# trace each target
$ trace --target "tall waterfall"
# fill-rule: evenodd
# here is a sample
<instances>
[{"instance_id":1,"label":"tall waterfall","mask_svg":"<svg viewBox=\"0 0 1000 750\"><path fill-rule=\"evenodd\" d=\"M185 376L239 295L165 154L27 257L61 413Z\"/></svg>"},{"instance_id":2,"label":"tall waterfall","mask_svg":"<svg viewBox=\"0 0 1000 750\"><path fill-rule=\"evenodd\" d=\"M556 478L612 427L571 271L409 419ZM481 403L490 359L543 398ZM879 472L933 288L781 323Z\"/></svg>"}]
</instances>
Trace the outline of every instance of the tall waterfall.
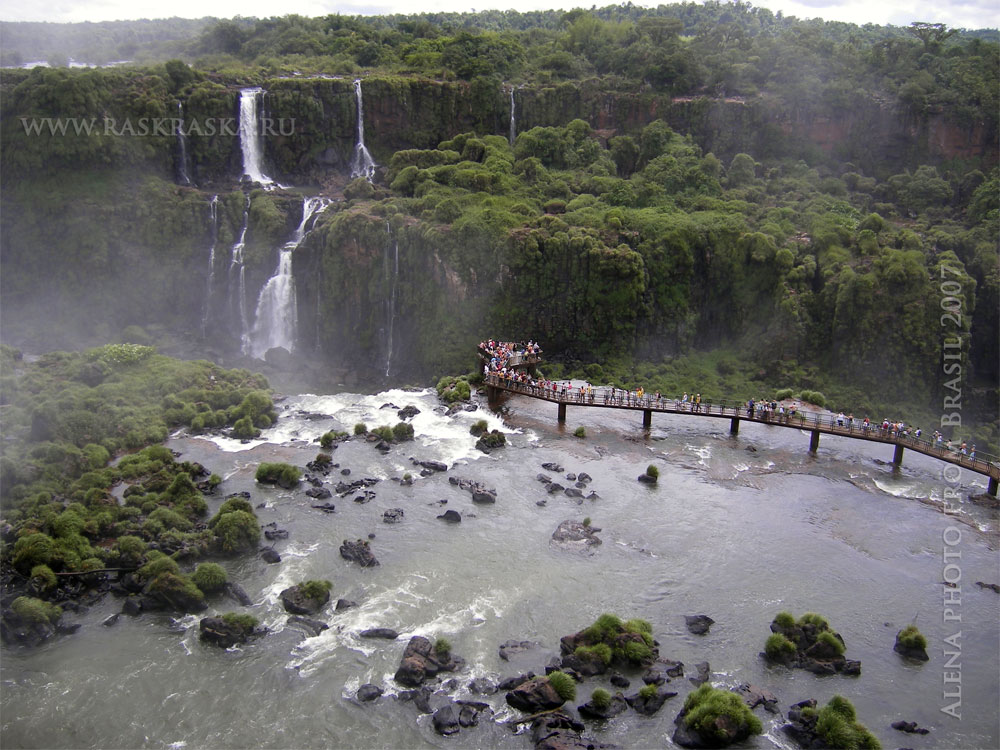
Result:
<instances>
[{"instance_id":1,"label":"tall waterfall","mask_svg":"<svg viewBox=\"0 0 1000 750\"><path fill-rule=\"evenodd\" d=\"M215 252L218 239L218 194L212 196L210 204L210 212L211 224L210 231L211 241L209 254L207 282L204 311L202 325L202 337L206 336L211 313L215 278Z\"/></svg>"},{"instance_id":2,"label":"tall waterfall","mask_svg":"<svg viewBox=\"0 0 1000 750\"><path fill-rule=\"evenodd\" d=\"M354 156L352 161L351 178L364 177L369 181L373 180L376 164L364 144L364 124L361 79L355 79L354 86L356 95L357 109L356 143Z\"/></svg>"},{"instance_id":3,"label":"tall waterfall","mask_svg":"<svg viewBox=\"0 0 1000 750\"><path fill-rule=\"evenodd\" d=\"M258 114L263 90L259 86L240 90L239 135L243 161L243 174L252 181L268 186L274 182L263 172L263 149Z\"/></svg>"},{"instance_id":4,"label":"tall waterfall","mask_svg":"<svg viewBox=\"0 0 1000 750\"><path fill-rule=\"evenodd\" d=\"M398 239L392 233L387 221L387 231L392 239L393 253L390 287L390 294L387 307L388 316L387 339L387 350L385 376L389 378L393 352L393 337L399 269L399 250ZM385 273L388 281L390 275L389 266L389 253L387 244L385 260Z\"/></svg>"},{"instance_id":5,"label":"tall waterfall","mask_svg":"<svg viewBox=\"0 0 1000 750\"><path fill-rule=\"evenodd\" d=\"M186 136L184 130L184 119L182 103L178 100L177 105L177 124L176 131L177 139L178 161L177 174L178 182L183 185L190 185L191 183L187 167L188 161L186 142Z\"/></svg>"},{"instance_id":6,"label":"tall waterfall","mask_svg":"<svg viewBox=\"0 0 1000 750\"><path fill-rule=\"evenodd\" d=\"M229 298L228 303L231 320L238 320L240 324L241 344L245 349L248 332L248 321L246 305L245 284L245 269L243 259L243 252L249 219L250 197L247 193L245 204L241 231L238 239L232 248L228 279Z\"/></svg>"},{"instance_id":7,"label":"tall waterfall","mask_svg":"<svg viewBox=\"0 0 1000 750\"><path fill-rule=\"evenodd\" d=\"M510 94L510 110L509 133L509 141L511 146L513 146L516 138L516 115L514 93L514 87L511 85Z\"/></svg>"},{"instance_id":8,"label":"tall waterfall","mask_svg":"<svg viewBox=\"0 0 1000 750\"><path fill-rule=\"evenodd\" d=\"M307 226L310 219L330 204L325 198L312 197L303 199L302 219L291 240L285 243L279 252L279 261L275 272L261 290L257 304L253 329L244 341L244 353L260 360L270 348L281 347L290 352L295 348L297 333L297 303L292 264L293 252L302 242L307 232Z\"/></svg>"}]
</instances>

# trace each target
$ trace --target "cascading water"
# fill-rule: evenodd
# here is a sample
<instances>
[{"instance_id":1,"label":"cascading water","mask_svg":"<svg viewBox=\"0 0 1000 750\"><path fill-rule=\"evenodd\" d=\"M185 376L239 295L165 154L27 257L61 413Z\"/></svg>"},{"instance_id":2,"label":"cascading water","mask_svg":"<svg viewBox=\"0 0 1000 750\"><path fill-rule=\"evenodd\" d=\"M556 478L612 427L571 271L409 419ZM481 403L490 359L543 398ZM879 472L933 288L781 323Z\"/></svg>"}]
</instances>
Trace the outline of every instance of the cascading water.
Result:
<instances>
[{"instance_id":1,"label":"cascading water","mask_svg":"<svg viewBox=\"0 0 1000 750\"><path fill-rule=\"evenodd\" d=\"M510 94L510 111L509 134L509 141L511 146L513 146L516 138L516 115L514 95L514 87L511 85Z\"/></svg>"},{"instance_id":2,"label":"cascading water","mask_svg":"<svg viewBox=\"0 0 1000 750\"><path fill-rule=\"evenodd\" d=\"M209 256L205 304L202 326L202 337L206 336L211 313L211 308L213 296L215 273L215 252L218 239L218 194L212 196L210 204L210 211L211 225L210 232L211 240Z\"/></svg>"},{"instance_id":3,"label":"cascading water","mask_svg":"<svg viewBox=\"0 0 1000 750\"><path fill-rule=\"evenodd\" d=\"M243 259L243 253L249 218L250 198L248 194L246 197L241 232L237 241L233 246L231 254L231 261L228 274L228 282L229 296L228 305L230 313L230 319L238 320L240 324L241 344L245 350L248 331L245 288L245 269Z\"/></svg>"},{"instance_id":4,"label":"cascading water","mask_svg":"<svg viewBox=\"0 0 1000 750\"><path fill-rule=\"evenodd\" d=\"M393 352L393 335L399 268L399 253L398 238L392 235L388 221L387 225L387 231L392 238L393 254L390 294L388 302L388 315L387 352L385 376L389 378ZM388 246L386 247L385 269L387 280L389 276L389 269Z\"/></svg>"},{"instance_id":5,"label":"cascading water","mask_svg":"<svg viewBox=\"0 0 1000 750\"><path fill-rule=\"evenodd\" d=\"M301 244L306 234L308 222L330 203L325 199L318 196L303 199L302 219L292 238L280 249L277 269L261 290L256 308L254 326L248 337L244 338L244 353L260 360L270 348L281 347L290 352L294 349L297 335L297 303L292 264L293 251Z\"/></svg>"},{"instance_id":6,"label":"cascading water","mask_svg":"<svg viewBox=\"0 0 1000 750\"><path fill-rule=\"evenodd\" d=\"M354 84L357 106L357 119L355 152L353 157L351 174L351 178L363 177L369 181L373 180L376 164L364 144L364 131L363 102L361 80L356 78Z\"/></svg>"},{"instance_id":7,"label":"cascading water","mask_svg":"<svg viewBox=\"0 0 1000 750\"><path fill-rule=\"evenodd\" d=\"M243 174L252 181L267 186L273 185L273 180L263 172L263 151L259 124L258 111L263 91L259 86L240 90L239 136L243 161Z\"/></svg>"},{"instance_id":8,"label":"cascading water","mask_svg":"<svg viewBox=\"0 0 1000 750\"><path fill-rule=\"evenodd\" d=\"M186 144L186 136L184 130L184 119L182 103L178 100L177 105L177 125L176 129L178 157L177 179L180 184L187 185L191 184L187 166L188 160Z\"/></svg>"}]
</instances>

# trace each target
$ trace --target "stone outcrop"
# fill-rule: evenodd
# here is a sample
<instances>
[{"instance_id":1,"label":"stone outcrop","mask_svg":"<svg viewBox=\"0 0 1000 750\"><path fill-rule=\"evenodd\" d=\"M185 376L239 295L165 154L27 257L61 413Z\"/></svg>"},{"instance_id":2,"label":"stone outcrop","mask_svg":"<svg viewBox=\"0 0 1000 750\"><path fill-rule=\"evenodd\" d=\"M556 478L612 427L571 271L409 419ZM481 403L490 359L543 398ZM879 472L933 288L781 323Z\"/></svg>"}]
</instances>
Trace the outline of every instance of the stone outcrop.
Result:
<instances>
[{"instance_id":1,"label":"stone outcrop","mask_svg":"<svg viewBox=\"0 0 1000 750\"><path fill-rule=\"evenodd\" d=\"M339 550L341 557L346 560L354 562L358 564L362 567L374 567L380 564L372 552L368 541L359 539L355 541L344 540Z\"/></svg>"},{"instance_id":2,"label":"stone outcrop","mask_svg":"<svg viewBox=\"0 0 1000 750\"><path fill-rule=\"evenodd\" d=\"M420 687L424 681L435 676L441 672L455 671L465 664L463 660L448 653L438 653L431 642L423 636L413 636L408 643L404 651L401 661L394 678L397 682L409 687Z\"/></svg>"}]
</instances>

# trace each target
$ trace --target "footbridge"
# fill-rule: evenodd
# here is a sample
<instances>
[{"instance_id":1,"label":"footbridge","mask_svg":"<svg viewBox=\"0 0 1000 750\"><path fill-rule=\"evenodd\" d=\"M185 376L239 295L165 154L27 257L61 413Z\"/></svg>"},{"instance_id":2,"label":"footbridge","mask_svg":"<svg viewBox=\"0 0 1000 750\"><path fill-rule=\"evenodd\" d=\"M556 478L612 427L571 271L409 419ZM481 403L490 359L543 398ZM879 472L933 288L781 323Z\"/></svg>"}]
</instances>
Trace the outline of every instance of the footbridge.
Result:
<instances>
[{"instance_id":1,"label":"footbridge","mask_svg":"<svg viewBox=\"0 0 1000 750\"><path fill-rule=\"evenodd\" d=\"M567 407L614 409L641 412L643 428L651 428L653 413L682 415L688 417L730 420L730 434L737 435L742 421L755 422L810 432L810 452L817 451L821 435L827 434L894 445L893 465L902 465L904 450L908 449L975 472L988 477L988 492L996 497L1000 480L1000 458L976 451L975 455L964 454L923 437L882 429L881 425L870 424L866 426L856 420L815 412L797 411L793 414L778 414L763 410L750 411L743 403L722 401L718 403L704 402L697 404L646 394L642 396L610 387L565 388L557 383L555 388L528 384L492 371L484 376L489 401L494 404L503 392L556 403L558 422L565 422Z\"/></svg>"}]
</instances>

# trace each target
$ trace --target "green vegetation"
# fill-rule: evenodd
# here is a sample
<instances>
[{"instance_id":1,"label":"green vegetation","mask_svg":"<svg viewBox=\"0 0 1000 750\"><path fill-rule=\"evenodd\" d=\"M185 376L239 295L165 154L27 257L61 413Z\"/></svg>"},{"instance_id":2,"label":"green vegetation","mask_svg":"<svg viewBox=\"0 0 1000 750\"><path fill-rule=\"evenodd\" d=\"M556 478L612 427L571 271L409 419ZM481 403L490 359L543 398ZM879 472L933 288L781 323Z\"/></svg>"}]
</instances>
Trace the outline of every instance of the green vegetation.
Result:
<instances>
[{"instance_id":1,"label":"green vegetation","mask_svg":"<svg viewBox=\"0 0 1000 750\"><path fill-rule=\"evenodd\" d=\"M586 438L586 432L584 426L580 426L575 429L573 433L575 437L582 438Z\"/></svg>"},{"instance_id":2,"label":"green vegetation","mask_svg":"<svg viewBox=\"0 0 1000 750\"><path fill-rule=\"evenodd\" d=\"M219 513L210 521L210 527L214 532L216 545L219 551L228 555L234 555L255 550L259 542L261 534L259 523L252 510L234 510L224 511L220 509Z\"/></svg>"},{"instance_id":3,"label":"green vegetation","mask_svg":"<svg viewBox=\"0 0 1000 750\"><path fill-rule=\"evenodd\" d=\"M487 421L482 419L475 422L470 428L470 432L472 435L477 437L487 432L488 432L488 425Z\"/></svg>"},{"instance_id":4,"label":"green vegetation","mask_svg":"<svg viewBox=\"0 0 1000 750\"><path fill-rule=\"evenodd\" d=\"M744 737L753 734L761 734L763 730L762 724L738 695L732 692L715 688L706 682L689 694L684 703L684 721L686 726L696 731L709 741L731 741L732 737L728 736L725 726L743 728L741 733ZM726 717L725 725L716 723L720 717Z\"/></svg>"},{"instance_id":5,"label":"green vegetation","mask_svg":"<svg viewBox=\"0 0 1000 750\"><path fill-rule=\"evenodd\" d=\"M639 689L639 694L643 699L649 700L658 696L658 687L654 684L647 684Z\"/></svg>"},{"instance_id":6,"label":"green vegetation","mask_svg":"<svg viewBox=\"0 0 1000 750\"><path fill-rule=\"evenodd\" d=\"M320 444L323 449L330 449L336 442L345 438L348 436L346 432L338 431L329 431L323 434L320 438Z\"/></svg>"},{"instance_id":7,"label":"green vegetation","mask_svg":"<svg viewBox=\"0 0 1000 750\"><path fill-rule=\"evenodd\" d=\"M414 428L408 422L398 422L392 429L393 442L402 442L414 439Z\"/></svg>"},{"instance_id":8,"label":"green vegetation","mask_svg":"<svg viewBox=\"0 0 1000 750\"><path fill-rule=\"evenodd\" d=\"M571 676L561 671L554 671L547 675L547 679L558 695L564 701L571 701L575 699L576 695L576 686L575 682Z\"/></svg>"},{"instance_id":9,"label":"green vegetation","mask_svg":"<svg viewBox=\"0 0 1000 750\"><path fill-rule=\"evenodd\" d=\"M610 706L611 700L611 693L605 689L601 688L597 688L591 693L590 703L596 708L600 710L606 709Z\"/></svg>"},{"instance_id":10,"label":"green vegetation","mask_svg":"<svg viewBox=\"0 0 1000 750\"><path fill-rule=\"evenodd\" d=\"M208 594L214 593L223 589L228 581L228 577L225 569L221 566L215 563L201 563L197 567L191 577L191 579L194 583L203 593Z\"/></svg>"},{"instance_id":11,"label":"green vegetation","mask_svg":"<svg viewBox=\"0 0 1000 750\"><path fill-rule=\"evenodd\" d=\"M588 517L585 517L582 522L583 526L586 527L590 527L592 518Z\"/></svg>"},{"instance_id":12,"label":"green vegetation","mask_svg":"<svg viewBox=\"0 0 1000 750\"><path fill-rule=\"evenodd\" d=\"M438 396L449 403L453 403L456 401L466 401L470 399L471 395L471 388L467 378L463 376L456 377L452 376L444 376L438 382L436 388Z\"/></svg>"},{"instance_id":13,"label":"green vegetation","mask_svg":"<svg viewBox=\"0 0 1000 750\"><path fill-rule=\"evenodd\" d=\"M353 432L354 435L363 435L367 433L367 427L364 423L360 422L354 425Z\"/></svg>"},{"instance_id":14,"label":"green vegetation","mask_svg":"<svg viewBox=\"0 0 1000 750\"><path fill-rule=\"evenodd\" d=\"M452 646L449 640L443 637L440 637L435 640L434 647L435 653L440 657L446 658L450 653Z\"/></svg>"},{"instance_id":15,"label":"green vegetation","mask_svg":"<svg viewBox=\"0 0 1000 750\"><path fill-rule=\"evenodd\" d=\"M773 660L780 661L793 657L796 653L797 649L795 643L790 640L784 635L780 633L774 633L768 637L765 646L765 653L767 657Z\"/></svg>"},{"instance_id":16,"label":"green vegetation","mask_svg":"<svg viewBox=\"0 0 1000 750\"><path fill-rule=\"evenodd\" d=\"M51 603L36 598L25 596L19 596L11 604L11 609L24 621L35 623L47 623L55 624L61 616L62 612L61 608Z\"/></svg>"},{"instance_id":17,"label":"green vegetation","mask_svg":"<svg viewBox=\"0 0 1000 750\"><path fill-rule=\"evenodd\" d=\"M841 656L844 654L845 648L843 643L829 631L826 631L819 633L816 639L816 643L821 643L829 650L836 653L836 655Z\"/></svg>"},{"instance_id":18,"label":"green vegetation","mask_svg":"<svg viewBox=\"0 0 1000 750\"><path fill-rule=\"evenodd\" d=\"M248 634L254 630L259 624L258 619L249 614L228 612L222 615L221 618L227 625L241 630L244 634Z\"/></svg>"},{"instance_id":19,"label":"green vegetation","mask_svg":"<svg viewBox=\"0 0 1000 750\"><path fill-rule=\"evenodd\" d=\"M650 463L645 472L647 476L651 477L654 481L658 479L659 473L658 467Z\"/></svg>"},{"instance_id":20,"label":"green vegetation","mask_svg":"<svg viewBox=\"0 0 1000 750\"><path fill-rule=\"evenodd\" d=\"M56 587L57 582L57 578L49 566L43 564L34 566L31 570L30 578L33 585L40 591L47 591Z\"/></svg>"},{"instance_id":21,"label":"green vegetation","mask_svg":"<svg viewBox=\"0 0 1000 750\"><path fill-rule=\"evenodd\" d=\"M897 640L902 647L908 649L927 649L927 639L919 630L915 624L908 625L897 634Z\"/></svg>"},{"instance_id":22,"label":"green vegetation","mask_svg":"<svg viewBox=\"0 0 1000 750\"><path fill-rule=\"evenodd\" d=\"M260 463L256 471L255 476L256 481L261 483L278 484L284 487L293 487L298 484L301 479L302 473L300 469L286 463Z\"/></svg>"},{"instance_id":23,"label":"green vegetation","mask_svg":"<svg viewBox=\"0 0 1000 750\"><path fill-rule=\"evenodd\" d=\"M776 625L783 629L790 628L796 624L794 615L786 611L782 611L776 615L773 621Z\"/></svg>"},{"instance_id":24,"label":"green vegetation","mask_svg":"<svg viewBox=\"0 0 1000 750\"><path fill-rule=\"evenodd\" d=\"M617 663L630 666L648 665L655 657L651 623L641 619L633 619L623 622L616 614L604 613L594 623L577 634L576 653L587 659L598 659L608 666Z\"/></svg>"},{"instance_id":25,"label":"green vegetation","mask_svg":"<svg viewBox=\"0 0 1000 750\"><path fill-rule=\"evenodd\" d=\"M298 584L300 592L307 598L317 600L326 600L332 587L332 583L327 580L308 580Z\"/></svg>"},{"instance_id":26,"label":"green vegetation","mask_svg":"<svg viewBox=\"0 0 1000 750\"><path fill-rule=\"evenodd\" d=\"M818 713L816 724L816 731L828 747L838 750L880 750L881 746L877 739L867 728L857 722L855 709L849 701L841 696L835 695Z\"/></svg>"}]
</instances>

